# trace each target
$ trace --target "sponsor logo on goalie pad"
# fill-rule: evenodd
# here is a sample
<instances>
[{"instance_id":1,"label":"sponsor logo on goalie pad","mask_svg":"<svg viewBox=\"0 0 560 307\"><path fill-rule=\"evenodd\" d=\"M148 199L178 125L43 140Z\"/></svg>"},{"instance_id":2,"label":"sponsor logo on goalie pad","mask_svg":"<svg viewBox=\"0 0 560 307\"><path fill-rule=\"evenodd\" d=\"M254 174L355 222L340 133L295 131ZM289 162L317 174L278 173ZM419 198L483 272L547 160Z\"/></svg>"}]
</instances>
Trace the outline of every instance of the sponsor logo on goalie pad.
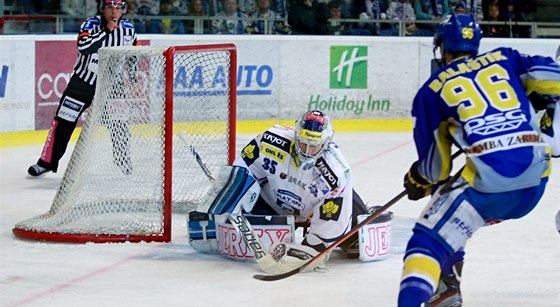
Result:
<instances>
[{"instance_id":1,"label":"sponsor logo on goalie pad","mask_svg":"<svg viewBox=\"0 0 560 307\"><path fill-rule=\"evenodd\" d=\"M381 260L390 255L391 241L391 226L392 212L386 212L371 223L366 225L360 229L358 234L359 244L358 243L359 251L359 259L366 262L368 261ZM358 216L358 223L360 223L370 216L366 214Z\"/></svg>"},{"instance_id":2,"label":"sponsor logo on goalie pad","mask_svg":"<svg viewBox=\"0 0 560 307\"><path fill-rule=\"evenodd\" d=\"M294 220L293 216L262 216L244 215L251 224L254 232L260 239L262 244L261 248L268 251L274 243L285 242L294 242ZM224 256L231 259L242 260L249 260L255 258L250 249L232 224L227 220L221 222L217 220L217 247L219 252Z\"/></svg>"}]
</instances>

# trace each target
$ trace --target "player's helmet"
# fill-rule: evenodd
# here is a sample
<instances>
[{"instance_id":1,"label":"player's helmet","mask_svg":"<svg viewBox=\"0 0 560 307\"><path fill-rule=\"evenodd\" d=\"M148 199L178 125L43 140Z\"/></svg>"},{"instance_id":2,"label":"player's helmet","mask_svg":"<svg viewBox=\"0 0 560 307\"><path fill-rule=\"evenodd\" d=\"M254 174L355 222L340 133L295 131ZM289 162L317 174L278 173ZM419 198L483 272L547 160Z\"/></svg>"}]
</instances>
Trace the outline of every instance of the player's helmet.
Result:
<instances>
[{"instance_id":1,"label":"player's helmet","mask_svg":"<svg viewBox=\"0 0 560 307\"><path fill-rule=\"evenodd\" d=\"M314 161L326 150L334 135L330 119L327 115L320 111L316 110L312 110L305 113L297 120L295 130L296 137L295 140L295 149L299 159L303 164L307 162Z\"/></svg>"},{"instance_id":2,"label":"player's helmet","mask_svg":"<svg viewBox=\"0 0 560 307\"><path fill-rule=\"evenodd\" d=\"M120 6L123 10L123 12L126 8L126 0L101 0L100 3L100 11L102 11L106 6L111 5L118 7Z\"/></svg>"},{"instance_id":3,"label":"player's helmet","mask_svg":"<svg viewBox=\"0 0 560 307\"><path fill-rule=\"evenodd\" d=\"M438 25L433 42L435 51L443 42L444 50L447 52L468 52L476 55L478 52L482 36L482 32L479 25L473 15L459 14L451 14Z\"/></svg>"}]
</instances>

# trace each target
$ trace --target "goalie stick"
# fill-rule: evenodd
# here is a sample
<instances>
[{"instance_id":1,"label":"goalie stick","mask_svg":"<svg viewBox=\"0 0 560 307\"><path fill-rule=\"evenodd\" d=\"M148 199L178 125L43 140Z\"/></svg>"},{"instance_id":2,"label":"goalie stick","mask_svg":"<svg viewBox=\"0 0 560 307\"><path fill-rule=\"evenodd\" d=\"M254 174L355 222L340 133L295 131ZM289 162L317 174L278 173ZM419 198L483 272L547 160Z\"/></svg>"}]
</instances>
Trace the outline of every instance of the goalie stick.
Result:
<instances>
[{"instance_id":1,"label":"goalie stick","mask_svg":"<svg viewBox=\"0 0 560 307\"><path fill-rule=\"evenodd\" d=\"M194 156L197 163L200 167L204 173L211 182L214 182L215 180L211 174L211 173L207 166L203 162L200 156L194 146L191 145L187 140L186 135L185 137L185 132L182 131L178 133L179 138L188 146L191 152Z\"/></svg>"},{"instance_id":2,"label":"goalie stick","mask_svg":"<svg viewBox=\"0 0 560 307\"><path fill-rule=\"evenodd\" d=\"M264 281L274 281L284 279L301 272L305 272L319 265L318 263L324 261L326 255L357 232L364 226L372 222L380 215L396 203L405 196L406 196L408 191L404 190L383 206L373 212L370 216L350 230L347 234L337 240L325 250L317 255L301 266L290 271L283 273L271 275L255 274L253 278ZM453 160L461 154L461 151L456 151L451 158ZM453 182L456 177L462 172L458 171L449 182Z\"/></svg>"},{"instance_id":3,"label":"goalie stick","mask_svg":"<svg viewBox=\"0 0 560 307\"><path fill-rule=\"evenodd\" d=\"M227 214L227 217L238 233L240 234L244 241L251 251L259 267L265 272L269 274L279 274L286 271L279 262L275 261L273 257L264 247L261 240L255 233L249 221L240 213L233 212L232 214ZM202 160L195 147L188 142L184 132L179 132L178 135L185 144L189 146L191 152L194 156L197 163L210 181L215 183L215 180L206 165Z\"/></svg>"}]
</instances>

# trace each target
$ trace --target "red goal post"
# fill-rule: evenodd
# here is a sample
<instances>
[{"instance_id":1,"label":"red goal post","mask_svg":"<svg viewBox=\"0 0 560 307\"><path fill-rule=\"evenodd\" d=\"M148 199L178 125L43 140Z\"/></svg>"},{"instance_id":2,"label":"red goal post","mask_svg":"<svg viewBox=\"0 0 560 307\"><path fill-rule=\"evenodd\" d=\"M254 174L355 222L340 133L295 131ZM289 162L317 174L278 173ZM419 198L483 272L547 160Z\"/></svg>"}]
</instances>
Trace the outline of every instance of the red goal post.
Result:
<instances>
[{"instance_id":1,"label":"red goal post","mask_svg":"<svg viewBox=\"0 0 560 307\"><path fill-rule=\"evenodd\" d=\"M50 209L47 213L16 223L13 232L17 238L34 240L83 243L88 242L171 242L172 212L184 212L196 208L211 186L201 164L213 174L217 174L221 166L232 163L235 157L237 52L234 44L164 47L152 46L103 48L99 50L98 76L94 101L86 116L86 120Z\"/></svg>"}]
</instances>

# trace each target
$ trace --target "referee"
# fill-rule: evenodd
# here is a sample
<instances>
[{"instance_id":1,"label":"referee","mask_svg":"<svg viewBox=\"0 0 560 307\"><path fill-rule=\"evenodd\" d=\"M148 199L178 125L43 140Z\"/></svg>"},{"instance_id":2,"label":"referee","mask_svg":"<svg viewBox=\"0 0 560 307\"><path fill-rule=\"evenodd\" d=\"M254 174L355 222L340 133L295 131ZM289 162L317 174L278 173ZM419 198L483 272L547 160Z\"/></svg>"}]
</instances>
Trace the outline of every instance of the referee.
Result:
<instances>
[{"instance_id":1,"label":"referee","mask_svg":"<svg viewBox=\"0 0 560 307\"><path fill-rule=\"evenodd\" d=\"M98 60L98 49L104 47L137 45L137 37L133 24L126 20L120 20L126 9L126 0L102 0L100 4L101 15L88 18L81 26L77 41L79 55L73 70L73 74L61 98L39 159L37 163L29 167L28 172L31 177L39 177L50 171L56 172L60 160L64 154L71 136L82 113L90 106L93 101L97 76Z\"/></svg>"}]
</instances>

